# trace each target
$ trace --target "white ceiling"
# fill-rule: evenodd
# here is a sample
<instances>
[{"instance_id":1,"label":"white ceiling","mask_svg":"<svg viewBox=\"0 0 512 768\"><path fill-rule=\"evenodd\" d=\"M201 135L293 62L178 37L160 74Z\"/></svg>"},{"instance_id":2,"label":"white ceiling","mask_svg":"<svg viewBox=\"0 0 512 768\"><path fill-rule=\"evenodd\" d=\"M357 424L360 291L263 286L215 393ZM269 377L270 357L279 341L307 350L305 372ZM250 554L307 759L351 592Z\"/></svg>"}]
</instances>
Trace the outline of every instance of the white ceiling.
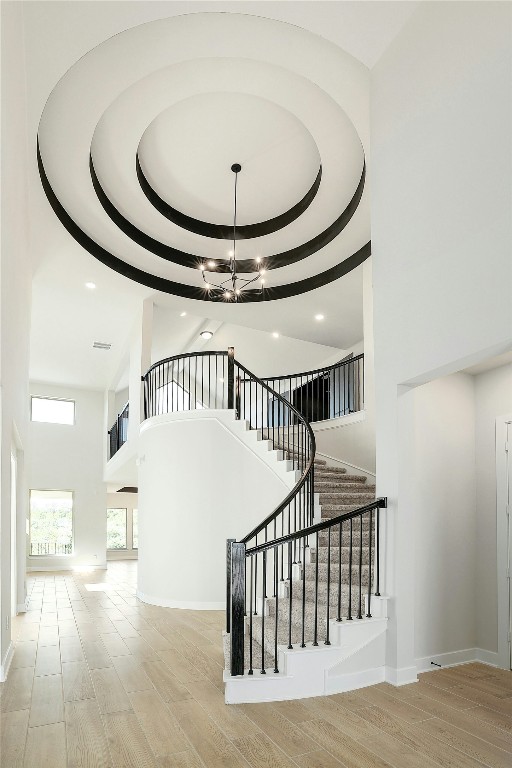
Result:
<instances>
[{"instance_id":1,"label":"white ceiling","mask_svg":"<svg viewBox=\"0 0 512 768\"><path fill-rule=\"evenodd\" d=\"M93 2L24 2L28 129L31 172L29 183L33 256L35 268L31 344L31 377L36 380L102 388L110 381L133 322L135 309L152 291L117 275L85 252L66 232L50 208L42 190L35 161L35 143L37 128L46 100L59 79L80 57L105 40L121 31L152 20L191 12L222 11L253 14L290 22L334 42L369 67L373 66L414 11L417 2L252 2L228 3L206 2ZM191 314L268 331L278 330L283 335L341 348L349 347L360 339L362 334L362 281L359 269L328 286L298 297L259 305L230 306L193 301L162 294L154 296L156 303L167 307L187 309ZM313 147L309 152L311 168L297 171L302 181L294 180L295 189L302 189L310 175L315 153ZM112 342L112 353L92 350L92 341ZM98 285L94 293L86 290L83 284L90 279ZM357 238L348 231L347 254ZM312 319L317 312L325 314L326 320L319 324ZM147 161L156 173L156 164L148 152ZM151 130L165 132L166 124L156 125ZM307 134L297 139L308 145ZM198 188L193 186L184 192L190 195ZM154 178L160 188L165 180ZM167 166L173 161L170 154L166 160Z\"/></svg>"}]
</instances>

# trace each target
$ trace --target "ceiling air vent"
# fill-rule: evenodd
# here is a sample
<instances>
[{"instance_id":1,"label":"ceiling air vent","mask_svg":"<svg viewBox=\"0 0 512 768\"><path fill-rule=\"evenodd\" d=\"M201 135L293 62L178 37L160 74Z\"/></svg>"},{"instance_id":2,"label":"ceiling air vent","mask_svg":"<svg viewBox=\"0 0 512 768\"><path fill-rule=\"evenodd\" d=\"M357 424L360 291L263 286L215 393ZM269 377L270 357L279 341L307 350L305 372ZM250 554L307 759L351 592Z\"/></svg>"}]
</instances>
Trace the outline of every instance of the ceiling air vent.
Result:
<instances>
[{"instance_id":1,"label":"ceiling air vent","mask_svg":"<svg viewBox=\"0 0 512 768\"><path fill-rule=\"evenodd\" d=\"M94 343L93 341L93 348L97 349L110 350L111 346L111 343L107 343L95 341Z\"/></svg>"}]
</instances>

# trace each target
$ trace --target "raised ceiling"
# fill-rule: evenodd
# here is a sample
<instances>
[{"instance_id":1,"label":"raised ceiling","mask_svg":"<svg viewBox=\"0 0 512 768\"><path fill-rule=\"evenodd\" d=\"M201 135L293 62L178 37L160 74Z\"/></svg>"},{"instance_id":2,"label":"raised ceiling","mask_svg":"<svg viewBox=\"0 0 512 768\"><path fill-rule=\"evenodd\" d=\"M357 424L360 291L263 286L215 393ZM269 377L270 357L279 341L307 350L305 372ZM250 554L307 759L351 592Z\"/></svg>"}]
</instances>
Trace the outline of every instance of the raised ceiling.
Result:
<instances>
[{"instance_id":1,"label":"raised ceiling","mask_svg":"<svg viewBox=\"0 0 512 768\"><path fill-rule=\"evenodd\" d=\"M45 102L61 78L66 79L76 63L101 49L106 51L103 67L87 76L70 109L63 100L58 120L67 123L80 115L94 90L106 95L103 80L121 79L124 83L94 116L86 114L87 141L80 145L79 185L71 175L72 166L60 167L68 183L66 205L78 193L78 219L99 242L136 266L142 252L108 217L92 188L88 154L93 156L102 186L126 218L133 216L137 227L155 239L202 256L227 243L209 238L207 251L201 250L202 238L181 231L152 208L136 176L134 152L140 151L140 163L159 196L185 214L229 225L232 146L246 155L240 186L240 204L247 224L290 209L313 182L320 161L325 165L314 203L319 217L338 211L357 186L367 135L359 122L305 71L295 71L287 65L284 47L276 43L271 56L247 57L248 50L215 50L210 58L220 67L222 58L245 60L281 72L275 83L286 96L285 102L262 90L264 81L255 79L253 88L236 88L238 65L224 75L227 89L202 88L162 104L162 109L146 122L138 122L138 100L148 109L156 91L136 92L137 78L127 77L126 56L117 59L109 47L127 31L138 37L137 27L186 13L208 11L261 15L298 25L295 46L312 67L323 60L319 49L339 55L367 77L364 65L371 68L414 10L415 3L387 2L238 2L115 2L24 2L29 155L32 167L29 183L35 275L32 333L31 376L36 379L101 387L107 383L116 362L107 358L121 349L141 300L153 295L155 302L202 315L344 348L362 338L361 282L360 270L302 295L267 303L263 313L257 305L227 306L162 294L117 274L94 259L71 238L52 211L42 191L35 160L35 137ZM306 278L344 260L366 242L354 216L343 231L343 243L329 245L291 266L275 268L271 277L275 284ZM305 108L296 116L295 84L309 86L308 104L321 103L337 121L339 157L326 155L327 140ZM263 244L271 255L321 231L319 218L316 227L311 204L290 229L296 240L280 230ZM206 83L200 61L186 60L161 67L162 88L166 89L171 66L197 67L197 77ZM100 357L88 349L97 337L113 343L112 352ZM167 277L166 270L176 268L152 252L142 254ZM172 278L194 285L195 271L181 266ZM244 110L222 110L235 91L244 102ZM60 155L76 137L72 132L48 152ZM91 278L99 285L94 299L84 291L83 281ZM359 223L369 220L367 200L363 198L358 210ZM199 122L192 116L206 106L211 120ZM303 31L315 32L345 50L340 51ZM217 152L208 154L204 136L212 135ZM113 121L117 110L127 109L121 126ZM299 39L317 40L317 49L299 45ZM311 322L317 311L326 314L326 323ZM275 147L267 140L274 130L281 144ZM138 80L156 82L153 69ZM276 172L271 184L263 183L272 166ZM211 28L204 27L204 40L211 46ZM366 86L358 93L367 108ZM55 309L66 307L66 323ZM249 137L257 151L249 158ZM137 56L145 59L150 45ZM316 91L319 102L309 101Z\"/></svg>"},{"instance_id":2,"label":"raised ceiling","mask_svg":"<svg viewBox=\"0 0 512 768\"><path fill-rule=\"evenodd\" d=\"M205 288L199 266L213 272L227 272L231 241L228 227L233 202L233 163L241 163L238 210L244 237L238 244L239 272L248 276L257 269L256 257L262 258L267 274L264 290L247 290L239 298L244 301L272 301L297 295L329 283L359 266L370 253L370 228L365 159L369 132L368 69L336 46L293 25L243 14L193 13L142 24L105 41L80 59L55 85L43 110L38 133L38 160L43 187L54 210L66 229L89 253L114 270L152 289L208 302L223 297ZM214 237L207 227L216 228L221 237ZM163 215L164 202L172 215Z\"/></svg>"}]
</instances>

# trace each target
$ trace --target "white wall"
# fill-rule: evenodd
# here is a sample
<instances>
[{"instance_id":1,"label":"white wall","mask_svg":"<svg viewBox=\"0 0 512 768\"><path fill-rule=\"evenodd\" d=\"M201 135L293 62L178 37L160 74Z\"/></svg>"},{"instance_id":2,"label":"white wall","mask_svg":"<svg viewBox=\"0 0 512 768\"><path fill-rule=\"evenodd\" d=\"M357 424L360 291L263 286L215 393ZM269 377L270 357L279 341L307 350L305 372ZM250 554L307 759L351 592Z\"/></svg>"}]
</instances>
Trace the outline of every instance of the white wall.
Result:
<instances>
[{"instance_id":1,"label":"white wall","mask_svg":"<svg viewBox=\"0 0 512 768\"><path fill-rule=\"evenodd\" d=\"M138 508L138 493L125 493L117 492L107 494L107 508L123 508L127 510L127 548L124 550L107 550L107 560L137 559L138 555L138 549L133 549L133 540L132 536L133 530L132 526L133 516L133 510Z\"/></svg>"},{"instance_id":2,"label":"white wall","mask_svg":"<svg viewBox=\"0 0 512 768\"><path fill-rule=\"evenodd\" d=\"M348 463L374 474L375 470L375 390L374 367L373 297L372 270L372 258L363 263L363 315L364 341L347 351L356 355L364 352L364 420L336 428L319 431L315 430L317 449L327 455Z\"/></svg>"},{"instance_id":3,"label":"white wall","mask_svg":"<svg viewBox=\"0 0 512 768\"><path fill-rule=\"evenodd\" d=\"M31 302L31 267L29 259L29 239L27 185L27 149L24 44L22 24L23 3L3 3L2 7L1 68L2 114L2 146L1 167L2 171L1 284L1 468L0 559L1 563L0 586L0 665L4 668L11 641L10 621L11 605L11 571L10 452L14 446L18 454L17 535L18 546L17 569L17 602L20 607L25 601L24 558L24 529L26 514L26 495L21 492L25 485L24 452L27 446L29 337ZM0 668L0 678L5 670Z\"/></svg>"},{"instance_id":4,"label":"white wall","mask_svg":"<svg viewBox=\"0 0 512 768\"><path fill-rule=\"evenodd\" d=\"M252 372L261 378L297 373L318 368L342 359L346 354L344 350L283 336L275 338L270 333L237 325L224 323L204 348L206 350L223 350L233 345L235 349L235 357Z\"/></svg>"},{"instance_id":5,"label":"white wall","mask_svg":"<svg viewBox=\"0 0 512 768\"><path fill-rule=\"evenodd\" d=\"M497 566L496 555L497 543L496 518L496 417L512 414L512 365L507 365L474 376L475 390L476 439L476 518L477 532L476 593L475 612L476 620L477 646L492 653L498 651L497 624Z\"/></svg>"},{"instance_id":6,"label":"white wall","mask_svg":"<svg viewBox=\"0 0 512 768\"><path fill-rule=\"evenodd\" d=\"M70 556L38 557L27 557L27 567L32 569L43 568L66 568L74 566L89 566L106 567L106 487L103 481L103 410L104 400L102 392L70 388L46 384L30 383L30 394L76 400L75 426L31 422L29 432L29 447L27 465L28 489L69 490L74 491L74 554Z\"/></svg>"},{"instance_id":7,"label":"white wall","mask_svg":"<svg viewBox=\"0 0 512 768\"><path fill-rule=\"evenodd\" d=\"M127 403L129 399L129 391L128 387L127 387L115 392L114 403L114 409L116 412L116 414L119 414Z\"/></svg>"},{"instance_id":8,"label":"white wall","mask_svg":"<svg viewBox=\"0 0 512 768\"><path fill-rule=\"evenodd\" d=\"M405 439L409 447L402 468L408 514L415 518L415 540L411 550L411 562L414 567L415 595L415 656L417 660L427 658L427 669L432 659L438 661L438 655L475 647L476 636L475 569L476 545L475 417L473 376L461 373L440 379L412 390L405 397L412 401L413 419Z\"/></svg>"},{"instance_id":9,"label":"white wall","mask_svg":"<svg viewBox=\"0 0 512 768\"><path fill-rule=\"evenodd\" d=\"M188 411L157 417L143 425L140 438L139 495L139 594L146 602L185 608L222 608L225 604L225 564L226 538L242 538L267 516L288 493L289 488L245 443L240 433L241 423L234 420L234 411Z\"/></svg>"},{"instance_id":10,"label":"white wall","mask_svg":"<svg viewBox=\"0 0 512 768\"><path fill-rule=\"evenodd\" d=\"M372 188L372 232L375 344L377 493L388 496L385 589L393 596L387 655L390 679L401 683L415 678L414 634L409 617L414 614L415 585L408 552L415 537L414 520L404 502L411 490L403 473L404 440L411 428L411 414L401 385L422 383L467 367L512 345L511 259L512 223L511 165L512 105L512 56L511 23L512 7L507 3L468 3L422 3L372 71L371 100L372 159L370 169Z\"/></svg>"}]
</instances>

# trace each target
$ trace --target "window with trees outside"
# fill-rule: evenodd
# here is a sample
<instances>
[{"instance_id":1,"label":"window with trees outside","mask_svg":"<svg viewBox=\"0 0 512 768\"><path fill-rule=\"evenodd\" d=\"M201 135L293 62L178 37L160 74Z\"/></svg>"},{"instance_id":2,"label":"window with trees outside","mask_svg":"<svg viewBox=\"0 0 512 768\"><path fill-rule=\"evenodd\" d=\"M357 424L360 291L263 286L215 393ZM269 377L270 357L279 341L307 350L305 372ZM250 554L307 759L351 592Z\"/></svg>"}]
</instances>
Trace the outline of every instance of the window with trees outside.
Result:
<instances>
[{"instance_id":1,"label":"window with trees outside","mask_svg":"<svg viewBox=\"0 0 512 768\"><path fill-rule=\"evenodd\" d=\"M30 490L30 513L29 538L30 544L29 548L30 556L41 556L70 555L73 551L73 492L56 490Z\"/></svg>"},{"instance_id":2,"label":"window with trees outside","mask_svg":"<svg viewBox=\"0 0 512 768\"><path fill-rule=\"evenodd\" d=\"M107 549L112 550L127 549L127 508L109 508L107 511Z\"/></svg>"},{"instance_id":3,"label":"window with trees outside","mask_svg":"<svg viewBox=\"0 0 512 768\"><path fill-rule=\"evenodd\" d=\"M32 396L31 399L31 421L60 424L74 425L75 421L75 402L72 400Z\"/></svg>"},{"instance_id":4,"label":"window with trees outside","mask_svg":"<svg viewBox=\"0 0 512 768\"><path fill-rule=\"evenodd\" d=\"M138 549L138 509L134 508L132 511L132 549Z\"/></svg>"}]
</instances>

